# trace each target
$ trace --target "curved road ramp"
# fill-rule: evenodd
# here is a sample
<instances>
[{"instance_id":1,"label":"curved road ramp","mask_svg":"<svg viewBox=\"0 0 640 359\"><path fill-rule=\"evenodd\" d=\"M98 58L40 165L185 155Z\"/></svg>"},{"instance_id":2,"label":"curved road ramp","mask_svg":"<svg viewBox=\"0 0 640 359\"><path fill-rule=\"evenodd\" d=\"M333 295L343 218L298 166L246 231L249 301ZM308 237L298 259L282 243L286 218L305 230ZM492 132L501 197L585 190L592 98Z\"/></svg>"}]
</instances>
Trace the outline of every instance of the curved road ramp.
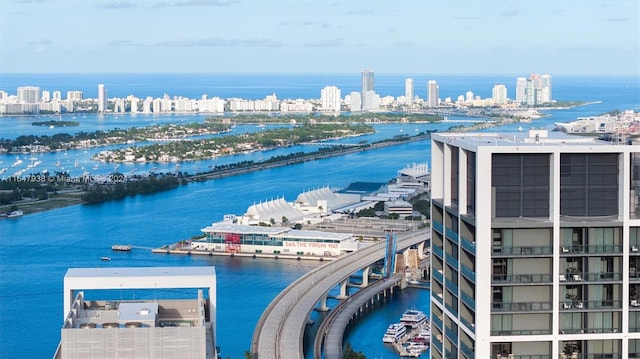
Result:
<instances>
[{"instance_id":1,"label":"curved road ramp","mask_svg":"<svg viewBox=\"0 0 640 359\"><path fill-rule=\"evenodd\" d=\"M289 286L272 301L260 318L253 335L251 350L253 359L304 359L304 350L303 346L304 332L311 312L333 287L346 280L355 272L370 265L383 258L385 254L385 242L381 241L319 267L301 277ZM397 239L397 251L401 250L428 240L429 227L411 232L398 234Z\"/></svg>"}]
</instances>

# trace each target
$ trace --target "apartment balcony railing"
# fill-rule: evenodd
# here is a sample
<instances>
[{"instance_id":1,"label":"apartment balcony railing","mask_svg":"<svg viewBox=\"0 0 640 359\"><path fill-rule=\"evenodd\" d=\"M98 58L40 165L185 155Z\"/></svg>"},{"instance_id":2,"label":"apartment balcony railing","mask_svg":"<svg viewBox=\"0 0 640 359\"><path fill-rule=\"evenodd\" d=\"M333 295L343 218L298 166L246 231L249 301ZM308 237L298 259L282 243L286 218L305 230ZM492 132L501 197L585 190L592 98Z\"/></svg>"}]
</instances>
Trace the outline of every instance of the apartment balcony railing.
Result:
<instances>
[{"instance_id":1,"label":"apartment balcony railing","mask_svg":"<svg viewBox=\"0 0 640 359\"><path fill-rule=\"evenodd\" d=\"M561 353L560 359L621 359L621 355L617 353L594 353L590 354L584 353L579 353L567 354ZM631 358L633 357L628 357Z\"/></svg>"},{"instance_id":2,"label":"apartment balcony railing","mask_svg":"<svg viewBox=\"0 0 640 359\"><path fill-rule=\"evenodd\" d=\"M629 275L629 277L630 281L635 282L636 282L640 281L640 272L636 271L638 270L632 267L630 270Z\"/></svg>"},{"instance_id":3,"label":"apartment balcony railing","mask_svg":"<svg viewBox=\"0 0 640 359\"><path fill-rule=\"evenodd\" d=\"M460 345L460 350L465 357L465 358L470 359L475 359L475 354L473 348L469 347L463 342L461 342Z\"/></svg>"},{"instance_id":4,"label":"apartment balcony railing","mask_svg":"<svg viewBox=\"0 0 640 359\"><path fill-rule=\"evenodd\" d=\"M434 298L441 304L443 304L443 294L441 293L435 293L435 294Z\"/></svg>"},{"instance_id":5,"label":"apartment balcony railing","mask_svg":"<svg viewBox=\"0 0 640 359\"><path fill-rule=\"evenodd\" d=\"M458 295L459 289L457 285L449 279L445 278L446 287L451 293L457 297Z\"/></svg>"},{"instance_id":6,"label":"apartment balcony railing","mask_svg":"<svg viewBox=\"0 0 640 359\"><path fill-rule=\"evenodd\" d=\"M457 259L450 254L447 254L446 263L448 264L457 271L459 266L459 263Z\"/></svg>"},{"instance_id":7,"label":"apartment balcony railing","mask_svg":"<svg viewBox=\"0 0 640 359\"><path fill-rule=\"evenodd\" d=\"M460 297L463 303L469 307L471 309L475 311L475 300L463 290L461 291L460 292Z\"/></svg>"},{"instance_id":8,"label":"apartment balcony railing","mask_svg":"<svg viewBox=\"0 0 640 359\"><path fill-rule=\"evenodd\" d=\"M458 317L458 312L457 308L454 308L454 306L450 304L445 301L444 306L445 304L445 308L447 308L454 316ZM455 304L457 305L457 300Z\"/></svg>"},{"instance_id":9,"label":"apartment balcony railing","mask_svg":"<svg viewBox=\"0 0 640 359\"><path fill-rule=\"evenodd\" d=\"M445 228L445 232L446 238L447 238L453 241L454 243L459 244L459 234L452 230L448 228Z\"/></svg>"},{"instance_id":10,"label":"apartment balcony railing","mask_svg":"<svg viewBox=\"0 0 640 359\"><path fill-rule=\"evenodd\" d=\"M544 256L553 256L553 246L524 246L522 247L494 247L492 257L504 257L527 256L539 257Z\"/></svg>"},{"instance_id":11,"label":"apartment balcony railing","mask_svg":"<svg viewBox=\"0 0 640 359\"><path fill-rule=\"evenodd\" d=\"M432 253L434 254L442 260L444 259L443 252L443 248L439 246L435 245L432 245Z\"/></svg>"},{"instance_id":12,"label":"apartment balcony railing","mask_svg":"<svg viewBox=\"0 0 640 359\"><path fill-rule=\"evenodd\" d=\"M432 273L433 278L441 284L441 285L444 284L443 275L442 271L440 270L434 270L430 273Z\"/></svg>"},{"instance_id":13,"label":"apartment balcony railing","mask_svg":"<svg viewBox=\"0 0 640 359\"><path fill-rule=\"evenodd\" d=\"M443 226L442 222L438 221L432 219L431 221L431 225L433 229L434 229L438 232L442 234L444 234L443 230Z\"/></svg>"},{"instance_id":14,"label":"apartment balcony railing","mask_svg":"<svg viewBox=\"0 0 640 359\"><path fill-rule=\"evenodd\" d=\"M622 309L622 301L618 300L596 300L592 301L570 300L565 300L560 303L560 310L589 310L612 309Z\"/></svg>"},{"instance_id":15,"label":"apartment balcony railing","mask_svg":"<svg viewBox=\"0 0 640 359\"><path fill-rule=\"evenodd\" d=\"M565 274L561 274L559 278L561 282L597 282L618 281L622 280L622 272L600 272L596 273L582 272L570 271Z\"/></svg>"},{"instance_id":16,"label":"apartment balcony railing","mask_svg":"<svg viewBox=\"0 0 640 359\"><path fill-rule=\"evenodd\" d=\"M553 281L551 274L493 274L492 277L492 284L551 284Z\"/></svg>"},{"instance_id":17,"label":"apartment balcony railing","mask_svg":"<svg viewBox=\"0 0 640 359\"><path fill-rule=\"evenodd\" d=\"M445 328L445 333L449 340L453 343L457 343L458 341L458 336L457 332L448 327Z\"/></svg>"},{"instance_id":18,"label":"apartment balcony railing","mask_svg":"<svg viewBox=\"0 0 640 359\"><path fill-rule=\"evenodd\" d=\"M547 354L529 355L525 355L511 354L507 356L502 356L502 358L500 359L551 359L551 355Z\"/></svg>"},{"instance_id":19,"label":"apartment balcony railing","mask_svg":"<svg viewBox=\"0 0 640 359\"><path fill-rule=\"evenodd\" d=\"M623 249L622 245L573 245L571 246L560 246L560 252L561 256L579 255L586 254L621 254Z\"/></svg>"},{"instance_id":20,"label":"apartment balcony railing","mask_svg":"<svg viewBox=\"0 0 640 359\"><path fill-rule=\"evenodd\" d=\"M429 347L435 349L441 354L442 354L442 343L437 337L432 335L431 341L432 345Z\"/></svg>"},{"instance_id":21,"label":"apartment balcony railing","mask_svg":"<svg viewBox=\"0 0 640 359\"><path fill-rule=\"evenodd\" d=\"M472 323L471 323L465 319L461 315L460 320L463 324L464 325L473 332L475 333L475 325Z\"/></svg>"},{"instance_id":22,"label":"apartment balcony railing","mask_svg":"<svg viewBox=\"0 0 640 359\"><path fill-rule=\"evenodd\" d=\"M460 238L461 238L460 242L463 249L467 250L467 251L475 256L476 252L475 242L469 241L471 240L464 238L466 237L461 236Z\"/></svg>"},{"instance_id":23,"label":"apartment balcony railing","mask_svg":"<svg viewBox=\"0 0 640 359\"><path fill-rule=\"evenodd\" d=\"M460 270L463 276L475 283L475 272L464 264L461 264L460 266Z\"/></svg>"},{"instance_id":24,"label":"apartment balcony railing","mask_svg":"<svg viewBox=\"0 0 640 359\"><path fill-rule=\"evenodd\" d=\"M552 302L512 302L506 303L492 303L492 312L521 312L525 311L530 312L548 312L552 310Z\"/></svg>"},{"instance_id":25,"label":"apartment balcony railing","mask_svg":"<svg viewBox=\"0 0 640 359\"><path fill-rule=\"evenodd\" d=\"M432 324L434 324L441 332L443 328L443 324L442 319L441 320L438 316L434 316L431 318Z\"/></svg>"},{"instance_id":26,"label":"apartment balcony railing","mask_svg":"<svg viewBox=\"0 0 640 359\"><path fill-rule=\"evenodd\" d=\"M582 327L580 328L561 328L560 330L560 334L575 334L598 333L616 333L620 332L620 328L612 328L614 327L605 328L599 327L601 328L586 328Z\"/></svg>"},{"instance_id":27,"label":"apartment balcony railing","mask_svg":"<svg viewBox=\"0 0 640 359\"><path fill-rule=\"evenodd\" d=\"M458 359L458 356L457 351L452 351L448 349L445 349L446 356L445 357L445 358L450 359Z\"/></svg>"},{"instance_id":28,"label":"apartment balcony railing","mask_svg":"<svg viewBox=\"0 0 640 359\"><path fill-rule=\"evenodd\" d=\"M491 333L492 336L501 336L522 335L546 335L551 334L551 330L549 329L505 329L501 330L492 330Z\"/></svg>"}]
</instances>

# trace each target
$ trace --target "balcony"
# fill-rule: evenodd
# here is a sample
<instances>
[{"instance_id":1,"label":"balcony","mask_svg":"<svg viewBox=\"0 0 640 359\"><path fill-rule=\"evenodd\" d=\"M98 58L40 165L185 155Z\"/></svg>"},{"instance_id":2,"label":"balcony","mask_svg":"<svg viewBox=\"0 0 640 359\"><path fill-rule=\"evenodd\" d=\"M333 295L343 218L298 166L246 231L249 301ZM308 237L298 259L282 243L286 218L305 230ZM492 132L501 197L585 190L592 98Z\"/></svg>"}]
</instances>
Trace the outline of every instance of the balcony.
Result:
<instances>
[{"instance_id":1,"label":"balcony","mask_svg":"<svg viewBox=\"0 0 640 359\"><path fill-rule=\"evenodd\" d=\"M432 219L431 224L432 228L434 229L438 232L442 234L444 233L443 231L443 227L442 222L436 221Z\"/></svg>"},{"instance_id":2,"label":"balcony","mask_svg":"<svg viewBox=\"0 0 640 359\"><path fill-rule=\"evenodd\" d=\"M475 283L475 272L462 263L460 267L460 268L462 275L474 283Z\"/></svg>"},{"instance_id":3,"label":"balcony","mask_svg":"<svg viewBox=\"0 0 640 359\"><path fill-rule=\"evenodd\" d=\"M464 356L468 359L475 359L475 354L473 348L468 347L464 342L461 342L460 345L460 350Z\"/></svg>"},{"instance_id":4,"label":"balcony","mask_svg":"<svg viewBox=\"0 0 640 359\"><path fill-rule=\"evenodd\" d=\"M471 254L475 256L476 252L475 242L473 242L461 236L461 245L463 249L464 249Z\"/></svg>"},{"instance_id":5,"label":"balcony","mask_svg":"<svg viewBox=\"0 0 640 359\"><path fill-rule=\"evenodd\" d=\"M595 353L591 354L574 352L576 353L570 354L561 353L560 359L620 359L621 355L617 353ZM632 358L634 357L629 357Z\"/></svg>"},{"instance_id":6,"label":"balcony","mask_svg":"<svg viewBox=\"0 0 640 359\"><path fill-rule=\"evenodd\" d=\"M437 316L434 316L430 319L432 320L432 324L436 324L435 325L440 331L442 331L443 325L442 319L441 318Z\"/></svg>"},{"instance_id":7,"label":"balcony","mask_svg":"<svg viewBox=\"0 0 640 359\"><path fill-rule=\"evenodd\" d=\"M590 310L615 309L622 309L622 301L616 300L583 301L579 300L568 300L560 302L560 310L567 311L571 310L575 311Z\"/></svg>"},{"instance_id":8,"label":"balcony","mask_svg":"<svg viewBox=\"0 0 640 359\"><path fill-rule=\"evenodd\" d=\"M531 312L548 312L552 310L552 302L511 302L509 303L492 303L492 312L524 312L522 311Z\"/></svg>"},{"instance_id":9,"label":"balcony","mask_svg":"<svg viewBox=\"0 0 640 359\"><path fill-rule=\"evenodd\" d=\"M446 278L445 277L445 281L447 290L457 297L458 295L459 288L458 287L455 283L450 280Z\"/></svg>"},{"instance_id":10,"label":"balcony","mask_svg":"<svg viewBox=\"0 0 640 359\"><path fill-rule=\"evenodd\" d=\"M463 325L464 325L474 333L475 333L475 326L474 324L469 322L465 319L462 317L459 318Z\"/></svg>"},{"instance_id":11,"label":"balcony","mask_svg":"<svg viewBox=\"0 0 640 359\"><path fill-rule=\"evenodd\" d=\"M570 246L560 246L560 252L561 256L583 255L596 254L600 255L603 254L622 254L622 245L572 245Z\"/></svg>"},{"instance_id":12,"label":"balcony","mask_svg":"<svg viewBox=\"0 0 640 359\"><path fill-rule=\"evenodd\" d=\"M432 253L436 255L436 256L442 260L443 258L444 260L443 252L443 248L439 246L436 245L432 245Z\"/></svg>"},{"instance_id":13,"label":"balcony","mask_svg":"<svg viewBox=\"0 0 640 359\"><path fill-rule=\"evenodd\" d=\"M618 272L602 272L594 273L584 272L580 272L573 270L568 270L566 274L561 274L558 279L562 282L617 282L622 280L622 273Z\"/></svg>"},{"instance_id":14,"label":"balcony","mask_svg":"<svg viewBox=\"0 0 640 359\"><path fill-rule=\"evenodd\" d=\"M509 274L511 275L503 274L493 274L492 277L492 284L552 284L553 280L551 274Z\"/></svg>"},{"instance_id":15,"label":"balcony","mask_svg":"<svg viewBox=\"0 0 640 359\"><path fill-rule=\"evenodd\" d=\"M469 295L463 291L460 292L460 297L463 303L472 310L475 311L475 300Z\"/></svg>"},{"instance_id":16,"label":"balcony","mask_svg":"<svg viewBox=\"0 0 640 359\"><path fill-rule=\"evenodd\" d=\"M458 341L458 335L455 331L448 327L446 327L445 330L446 335L449 340L453 343L457 343Z\"/></svg>"},{"instance_id":17,"label":"balcony","mask_svg":"<svg viewBox=\"0 0 640 359\"><path fill-rule=\"evenodd\" d=\"M577 334L598 333L616 333L620 332L620 328L584 328L580 327L582 328L572 328L560 329L560 334Z\"/></svg>"},{"instance_id":18,"label":"balcony","mask_svg":"<svg viewBox=\"0 0 640 359\"><path fill-rule=\"evenodd\" d=\"M504 329L502 330L491 330L491 336L507 336L516 335L520 336L525 335L546 335L551 334L551 329L521 329L517 330L513 329L509 330Z\"/></svg>"},{"instance_id":19,"label":"balcony","mask_svg":"<svg viewBox=\"0 0 640 359\"><path fill-rule=\"evenodd\" d=\"M528 257L551 257L553 254L553 246L524 246L522 247L494 247L492 257L519 257L523 256Z\"/></svg>"},{"instance_id":20,"label":"balcony","mask_svg":"<svg viewBox=\"0 0 640 359\"><path fill-rule=\"evenodd\" d=\"M435 270L431 272L434 279L440 283L441 285L444 284L443 277L443 275L442 270Z\"/></svg>"},{"instance_id":21,"label":"balcony","mask_svg":"<svg viewBox=\"0 0 640 359\"><path fill-rule=\"evenodd\" d=\"M439 336L433 336L432 334L431 341L432 345L429 347L436 349L441 355L442 353L442 343L438 337Z\"/></svg>"},{"instance_id":22,"label":"balcony","mask_svg":"<svg viewBox=\"0 0 640 359\"><path fill-rule=\"evenodd\" d=\"M459 234L454 231L448 228L445 228L446 236L446 238L451 240L458 245L459 245Z\"/></svg>"}]
</instances>

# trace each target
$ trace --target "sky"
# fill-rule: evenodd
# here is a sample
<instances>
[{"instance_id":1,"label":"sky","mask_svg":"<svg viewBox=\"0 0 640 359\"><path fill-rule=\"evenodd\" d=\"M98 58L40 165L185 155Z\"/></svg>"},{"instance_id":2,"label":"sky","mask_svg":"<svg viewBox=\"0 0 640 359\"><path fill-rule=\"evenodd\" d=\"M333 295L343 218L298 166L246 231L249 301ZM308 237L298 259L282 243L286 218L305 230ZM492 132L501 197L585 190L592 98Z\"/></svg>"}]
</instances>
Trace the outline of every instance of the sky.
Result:
<instances>
[{"instance_id":1,"label":"sky","mask_svg":"<svg viewBox=\"0 0 640 359\"><path fill-rule=\"evenodd\" d=\"M0 73L358 73L364 69L371 69L377 73L464 74L505 74L548 73L554 75L611 75L640 76L640 0L547 0L525 1L501 0L404 0L400 1L364 0L65 0L0 0Z\"/></svg>"}]
</instances>

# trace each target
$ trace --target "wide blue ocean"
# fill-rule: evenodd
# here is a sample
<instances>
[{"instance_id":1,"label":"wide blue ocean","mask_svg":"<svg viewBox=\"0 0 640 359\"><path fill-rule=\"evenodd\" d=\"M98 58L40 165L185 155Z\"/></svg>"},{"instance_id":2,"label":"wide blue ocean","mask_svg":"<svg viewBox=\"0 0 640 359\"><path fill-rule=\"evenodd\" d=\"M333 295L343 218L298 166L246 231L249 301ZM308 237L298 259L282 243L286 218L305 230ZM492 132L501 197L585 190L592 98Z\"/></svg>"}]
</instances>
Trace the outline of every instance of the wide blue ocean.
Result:
<instances>
[{"instance_id":1,"label":"wide blue ocean","mask_svg":"<svg viewBox=\"0 0 640 359\"><path fill-rule=\"evenodd\" d=\"M341 188L355 181L385 182L396 176L398 170L409 164L430 161L430 142L422 141L376 150L183 186L171 191L94 205L74 206L0 222L0 358L51 358L59 341L63 315L62 300L62 283L66 270L71 267L128 266L169 266L214 265L217 271L218 341L224 358L241 358L249 348L254 326L269 302L290 283L319 264L315 262L164 255L154 254L142 248L128 253L112 253L110 246L116 243L129 243L141 247L157 247L199 234L202 228L230 213L241 214L255 202L281 197L291 202L302 191L325 186ZM345 93L359 90L360 75L267 75L263 74L141 75L126 74L56 75L0 75L0 89L14 94L17 87L30 85L53 91L82 90L86 97L96 97L98 83L105 83L110 97L175 95L196 98L204 94L222 97L261 98L275 92L279 98L320 98L320 89L326 85L337 85ZM599 101L594 104L563 110L545 111L550 116L529 123L504 126L487 130L516 131L518 126L553 128L553 123L571 121L577 117L595 115L615 109L640 109L640 84L638 78L603 78L553 77L553 98L560 100ZM346 333L345 340L369 358L393 358L398 356L380 341L385 328L409 307L428 311L428 291L412 289L402 292L384 306L356 324ZM505 83L512 95L516 77L401 75L376 75L375 89L382 95L404 95L404 78L413 76L417 95L424 98L428 79L436 79L440 84L441 97L455 97L469 90L483 97L489 96L494 83ZM159 116L76 116L84 131L171 122L202 121L204 116L187 114ZM90 171L112 171L90 159L97 149L43 155L42 162L52 171L56 161L75 174ZM43 129L29 125L34 117L0 117L0 138L14 138L22 134L36 134ZM376 125L377 132L366 139L375 140L417 130L435 129L445 131L449 124L421 125ZM270 157L284 152L267 151L207 162L183 164L183 169L194 172L215 164ZM0 160L9 165L15 161L15 155L4 155ZM111 262L100 261L101 256L112 256ZM255 126L247 125L241 131L257 130ZM125 170L145 170L149 168L131 168Z\"/></svg>"}]
</instances>

